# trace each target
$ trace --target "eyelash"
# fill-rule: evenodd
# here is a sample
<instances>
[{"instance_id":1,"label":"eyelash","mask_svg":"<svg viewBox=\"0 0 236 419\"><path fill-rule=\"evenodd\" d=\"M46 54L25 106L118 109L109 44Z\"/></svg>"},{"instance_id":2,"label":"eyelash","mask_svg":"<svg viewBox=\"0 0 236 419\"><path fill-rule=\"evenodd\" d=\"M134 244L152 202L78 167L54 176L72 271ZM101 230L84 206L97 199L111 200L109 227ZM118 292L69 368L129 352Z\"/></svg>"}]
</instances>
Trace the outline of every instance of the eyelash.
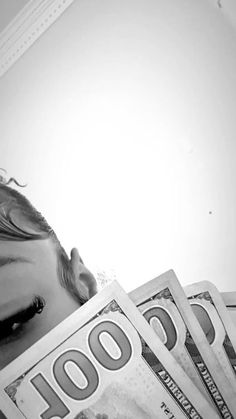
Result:
<instances>
[{"instance_id":1,"label":"eyelash","mask_svg":"<svg viewBox=\"0 0 236 419\"><path fill-rule=\"evenodd\" d=\"M23 325L33 318L36 314L40 314L43 310L45 306L45 300L39 296L35 296L31 304L27 308L0 322L0 342L7 338L10 338L10 336L13 336L22 330Z\"/></svg>"}]
</instances>

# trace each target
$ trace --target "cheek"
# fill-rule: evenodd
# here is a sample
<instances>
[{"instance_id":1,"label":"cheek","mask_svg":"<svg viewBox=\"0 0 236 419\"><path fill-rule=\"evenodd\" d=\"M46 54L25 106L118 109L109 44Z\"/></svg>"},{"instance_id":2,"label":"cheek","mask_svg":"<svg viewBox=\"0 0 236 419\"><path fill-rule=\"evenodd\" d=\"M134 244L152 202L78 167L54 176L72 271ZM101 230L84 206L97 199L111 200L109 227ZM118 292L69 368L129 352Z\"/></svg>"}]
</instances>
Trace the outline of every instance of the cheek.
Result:
<instances>
[{"instance_id":1,"label":"cheek","mask_svg":"<svg viewBox=\"0 0 236 419\"><path fill-rule=\"evenodd\" d=\"M3 348L1 348L1 349L0 370L7 366L11 362L20 355L23 351L21 347L21 343L18 345L13 344L9 349L9 345L7 345Z\"/></svg>"},{"instance_id":2,"label":"cheek","mask_svg":"<svg viewBox=\"0 0 236 419\"><path fill-rule=\"evenodd\" d=\"M54 327L79 308L79 304L73 298L64 288L59 285L56 289L54 289L53 295L53 299L48 299L44 312L47 316L47 324L50 328Z\"/></svg>"},{"instance_id":3,"label":"cheek","mask_svg":"<svg viewBox=\"0 0 236 419\"><path fill-rule=\"evenodd\" d=\"M8 365L12 361L14 360L30 347L34 343L42 336L41 328L42 331L42 327L38 327L38 319L37 319L25 324L22 328L19 333L11 336L4 342L0 344L0 350L1 354L0 361L0 369L1 369Z\"/></svg>"}]
</instances>

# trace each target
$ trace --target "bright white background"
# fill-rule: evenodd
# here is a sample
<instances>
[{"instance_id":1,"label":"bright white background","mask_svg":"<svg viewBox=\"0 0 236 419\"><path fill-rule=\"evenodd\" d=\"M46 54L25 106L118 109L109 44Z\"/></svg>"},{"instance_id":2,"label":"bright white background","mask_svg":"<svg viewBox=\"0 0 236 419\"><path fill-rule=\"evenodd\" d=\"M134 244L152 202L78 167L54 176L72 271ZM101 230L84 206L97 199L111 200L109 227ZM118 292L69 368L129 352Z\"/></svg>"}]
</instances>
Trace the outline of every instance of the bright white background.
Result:
<instances>
[{"instance_id":1,"label":"bright white background","mask_svg":"<svg viewBox=\"0 0 236 419\"><path fill-rule=\"evenodd\" d=\"M23 191L44 215L55 230L67 251L76 245L87 266L95 273L105 271L106 275L117 278L127 291L171 268L174 269L182 284L207 279L213 281L222 291L236 290L235 274L236 270L236 140L236 31L215 1L202 0L76 0L60 18L9 71L0 81L0 115L1 145L0 166L6 168L9 175L29 184Z\"/></svg>"}]
</instances>

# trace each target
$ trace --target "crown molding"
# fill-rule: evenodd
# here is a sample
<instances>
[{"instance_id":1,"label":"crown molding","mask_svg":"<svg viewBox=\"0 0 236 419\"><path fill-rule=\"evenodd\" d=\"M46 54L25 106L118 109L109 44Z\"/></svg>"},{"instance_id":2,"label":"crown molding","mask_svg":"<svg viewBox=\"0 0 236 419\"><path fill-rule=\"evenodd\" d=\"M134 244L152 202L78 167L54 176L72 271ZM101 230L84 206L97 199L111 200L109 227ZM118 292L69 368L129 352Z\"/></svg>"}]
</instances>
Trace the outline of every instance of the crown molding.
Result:
<instances>
[{"instance_id":1,"label":"crown molding","mask_svg":"<svg viewBox=\"0 0 236 419\"><path fill-rule=\"evenodd\" d=\"M73 2L75 0L30 0L25 6L0 34L0 77L4 75L9 69L28 49L59 17Z\"/></svg>"}]
</instances>

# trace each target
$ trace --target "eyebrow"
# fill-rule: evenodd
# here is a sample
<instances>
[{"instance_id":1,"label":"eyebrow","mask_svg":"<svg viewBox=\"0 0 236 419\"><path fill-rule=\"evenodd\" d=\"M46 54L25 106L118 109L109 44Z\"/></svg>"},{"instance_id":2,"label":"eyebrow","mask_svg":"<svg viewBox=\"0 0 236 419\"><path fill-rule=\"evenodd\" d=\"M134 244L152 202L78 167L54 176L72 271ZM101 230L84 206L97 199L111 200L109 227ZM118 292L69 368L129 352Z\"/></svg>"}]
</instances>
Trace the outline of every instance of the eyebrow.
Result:
<instances>
[{"instance_id":1,"label":"eyebrow","mask_svg":"<svg viewBox=\"0 0 236 419\"><path fill-rule=\"evenodd\" d=\"M6 265L8 265L14 263L21 263L19 262L28 263L32 263L32 261L24 257L20 256L14 257L16 256L0 256L0 268Z\"/></svg>"}]
</instances>

